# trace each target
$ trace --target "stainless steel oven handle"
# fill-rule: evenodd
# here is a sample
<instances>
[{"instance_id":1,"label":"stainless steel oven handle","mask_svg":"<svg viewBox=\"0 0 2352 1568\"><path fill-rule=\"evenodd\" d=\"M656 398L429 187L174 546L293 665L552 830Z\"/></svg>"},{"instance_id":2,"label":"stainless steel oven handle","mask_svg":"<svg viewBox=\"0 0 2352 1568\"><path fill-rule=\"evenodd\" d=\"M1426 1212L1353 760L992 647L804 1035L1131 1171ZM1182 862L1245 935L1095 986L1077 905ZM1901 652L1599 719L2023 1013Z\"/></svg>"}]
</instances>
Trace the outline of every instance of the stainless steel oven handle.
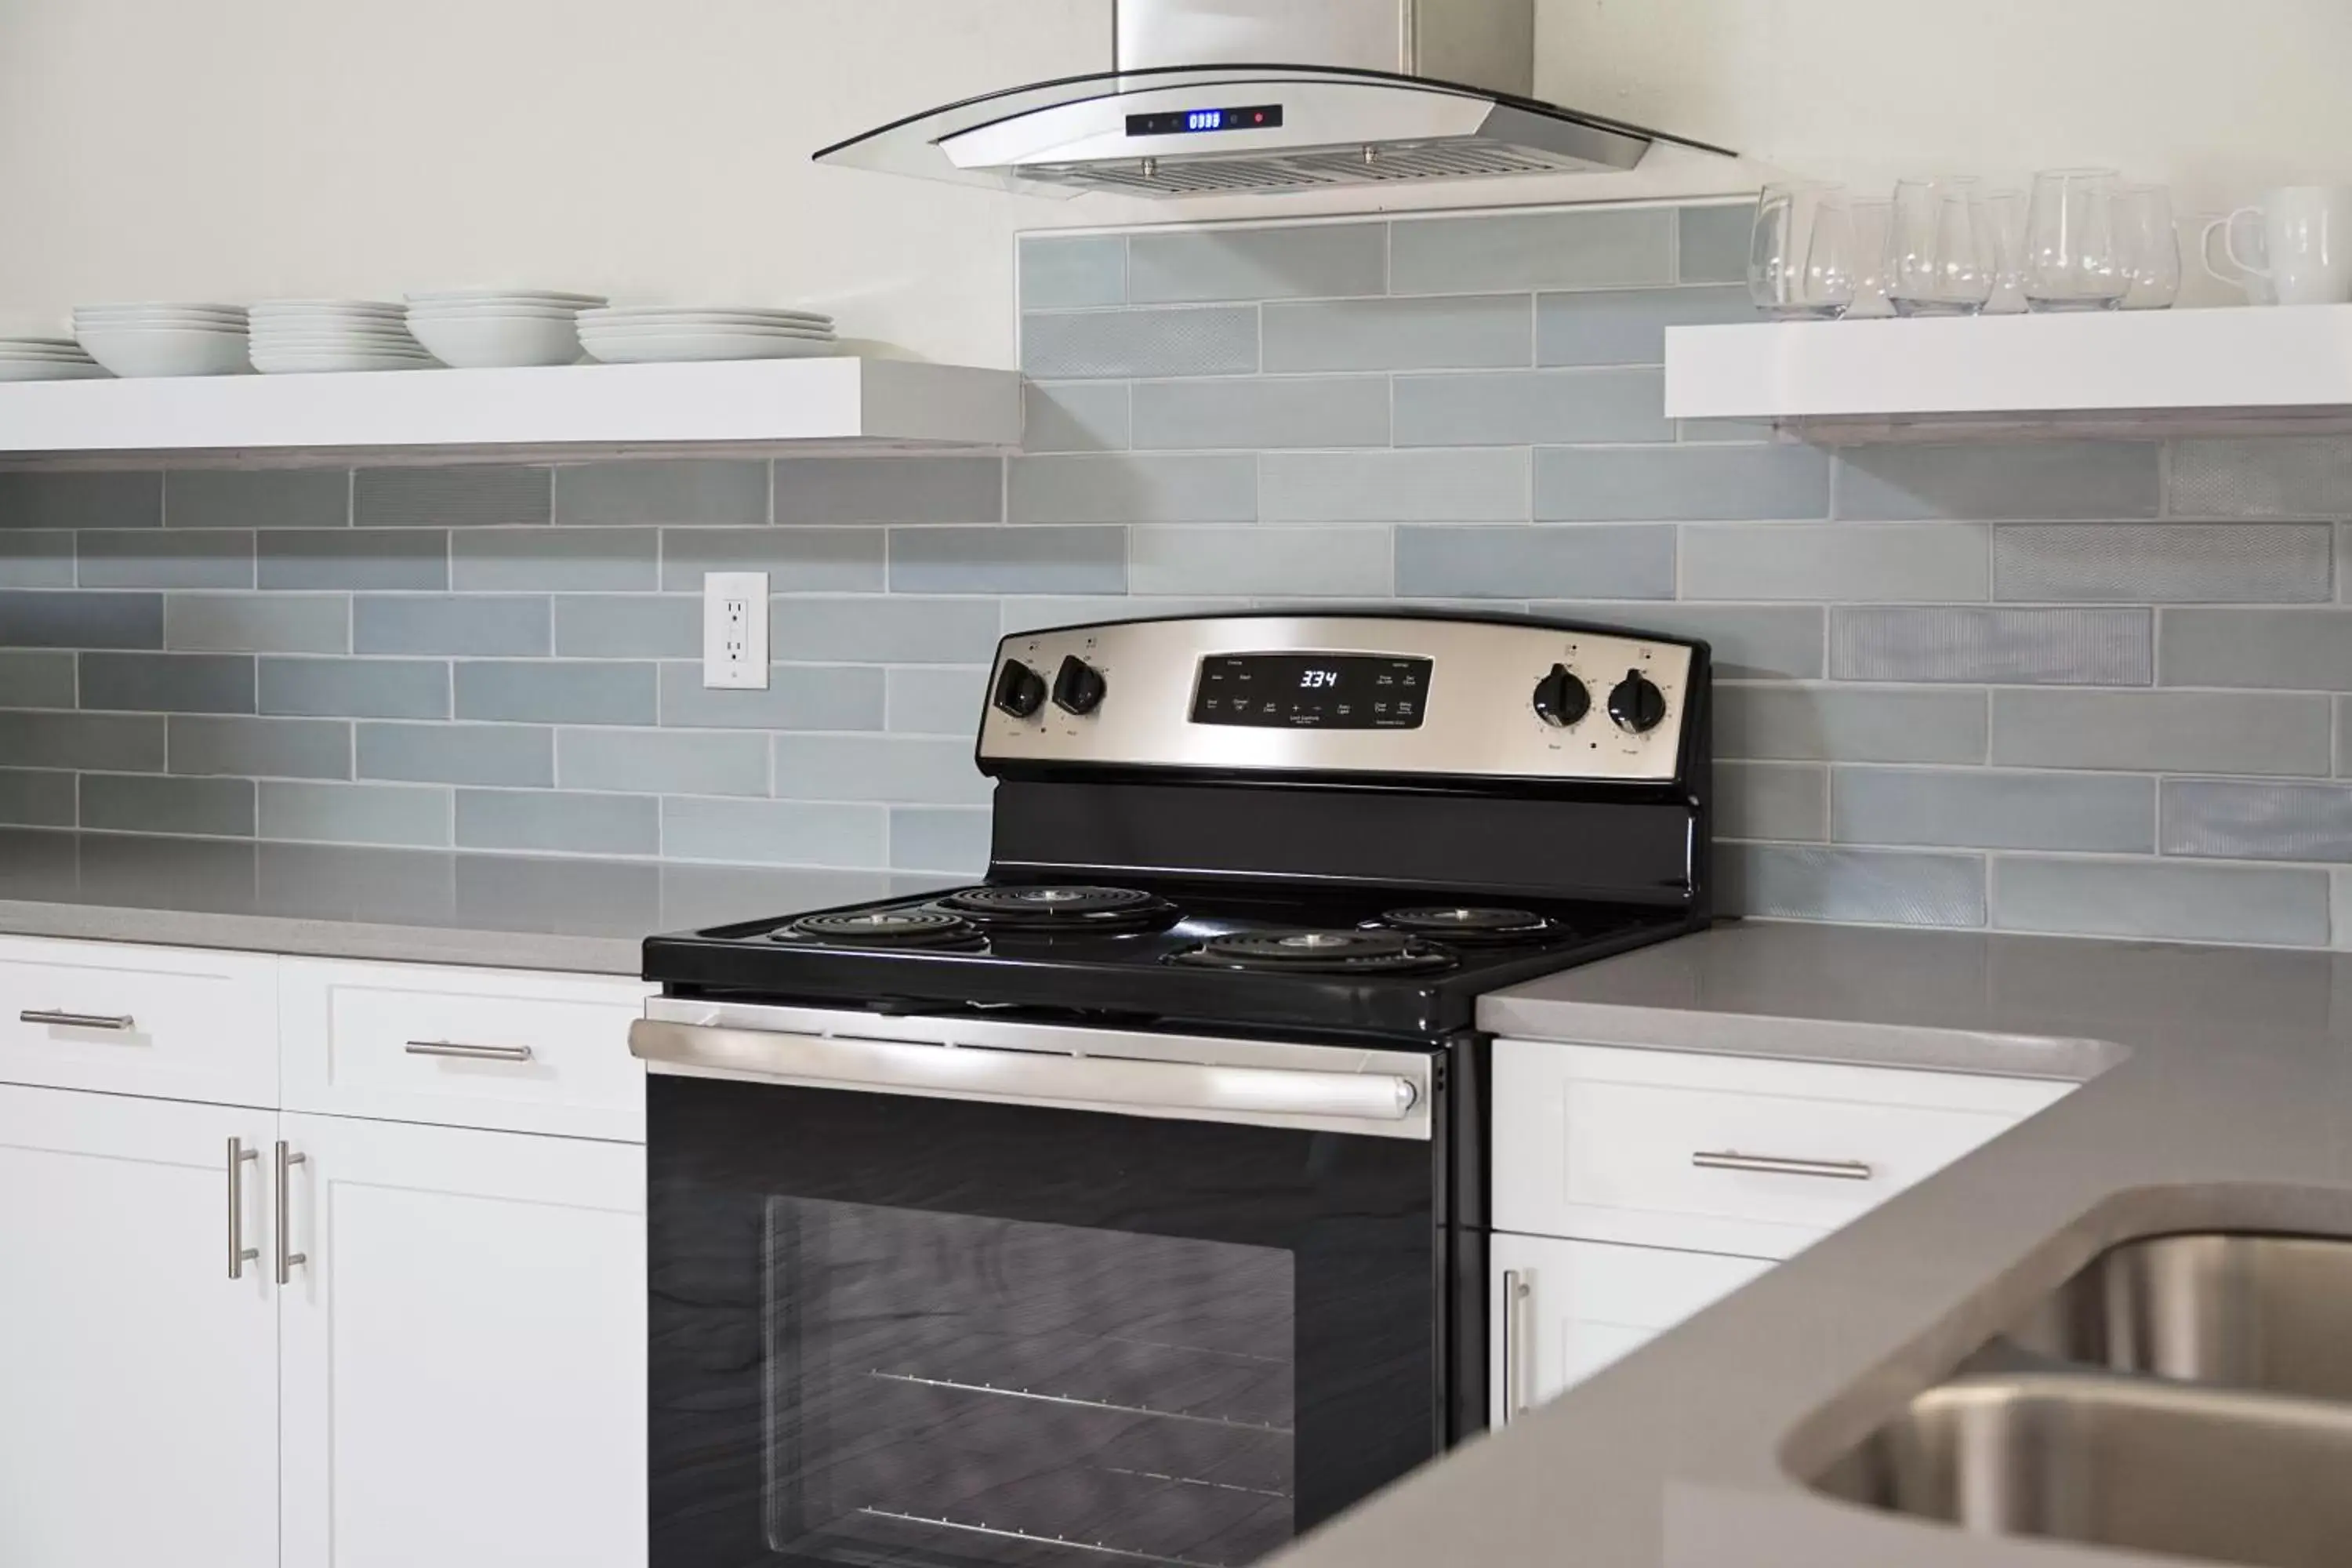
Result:
<instances>
[{"instance_id":1,"label":"stainless steel oven handle","mask_svg":"<svg viewBox=\"0 0 2352 1568\"><path fill-rule=\"evenodd\" d=\"M1409 1116L1420 1097L1413 1082L1391 1074L1358 1074L1047 1054L971 1047L946 1047L640 1020L631 1025L630 1049L649 1063L882 1092L908 1092L1158 1110L1398 1122Z\"/></svg>"}]
</instances>

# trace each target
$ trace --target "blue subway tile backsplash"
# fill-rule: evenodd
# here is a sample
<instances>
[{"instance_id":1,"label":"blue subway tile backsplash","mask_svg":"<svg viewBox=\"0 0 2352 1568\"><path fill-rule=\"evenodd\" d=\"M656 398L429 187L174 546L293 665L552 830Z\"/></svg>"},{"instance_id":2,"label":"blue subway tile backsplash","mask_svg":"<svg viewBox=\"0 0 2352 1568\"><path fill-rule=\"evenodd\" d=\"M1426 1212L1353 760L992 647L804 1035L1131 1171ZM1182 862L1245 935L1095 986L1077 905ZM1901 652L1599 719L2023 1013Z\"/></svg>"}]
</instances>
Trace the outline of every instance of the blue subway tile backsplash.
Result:
<instances>
[{"instance_id":1,"label":"blue subway tile backsplash","mask_svg":"<svg viewBox=\"0 0 2352 1568\"><path fill-rule=\"evenodd\" d=\"M2352 437L2076 438L1815 447L1749 423L1667 422L1661 405L1664 334L1674 325L1746 321L1747 205L1516 211L1024 237L1019 254L1027 439L1013 455L751 456L446 464L0 471L0 824L635 858L644 877L735 875L729 863L960 877L985 863L990 816L971 740L998 636L1054 623L1320 603L1491 605L1707 637L1717 653L1718 882L1728 910L1790 918L2351 947L2352 626ZM702 577L727 569L769 574L772 679L765 690L708 690L700 677Z\"/></svg>"}]
</instances>

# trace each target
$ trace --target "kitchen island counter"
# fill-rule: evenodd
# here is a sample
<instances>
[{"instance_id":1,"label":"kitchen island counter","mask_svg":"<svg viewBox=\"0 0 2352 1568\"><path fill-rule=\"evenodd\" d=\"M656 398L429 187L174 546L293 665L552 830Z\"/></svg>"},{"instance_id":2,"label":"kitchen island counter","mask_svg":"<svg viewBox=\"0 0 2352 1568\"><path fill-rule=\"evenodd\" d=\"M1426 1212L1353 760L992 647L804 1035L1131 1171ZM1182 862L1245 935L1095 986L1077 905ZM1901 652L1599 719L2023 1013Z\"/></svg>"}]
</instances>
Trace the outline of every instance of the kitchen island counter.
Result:
<instances>
[{"instance_id":1,"label":"kitchen island counter","mask_svg":"<svg viewBox=\"0 0 2352 1568\"><path fill-rule=\"evenodd\" d=\"M1418 1568L1439 1563L1656 1568L1987 1568L1996 1564L2178 1564L2178 1559L1980 1536L1823 1500L1803 1484L2105 1247L2139 1236L2211 1229L2352 1235L2352 958L2303 952L1747 922L1570 971L1485 999L1481 1025L1515 1037L2085 1079L2069 1098L1816 1245L1500 1434L1471 1444L1341 1517L1276 1560L1287 1568Z\"/></svg>"}]
</instances>

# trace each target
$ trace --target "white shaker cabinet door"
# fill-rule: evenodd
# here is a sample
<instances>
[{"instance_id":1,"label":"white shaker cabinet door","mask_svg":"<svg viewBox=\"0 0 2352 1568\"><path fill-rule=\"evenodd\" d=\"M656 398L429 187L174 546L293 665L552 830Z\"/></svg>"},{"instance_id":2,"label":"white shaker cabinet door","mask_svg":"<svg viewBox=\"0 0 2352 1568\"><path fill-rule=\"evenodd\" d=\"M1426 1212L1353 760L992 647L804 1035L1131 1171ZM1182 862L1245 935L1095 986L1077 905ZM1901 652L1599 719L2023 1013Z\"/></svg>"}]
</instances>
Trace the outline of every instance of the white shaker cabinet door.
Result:
<instances>
[{"instance_id":1,"label":"white shaker cabinet door","mask_svg":"<svg viewBox=\"0 0 2352 1568\"><path fill-rule=\"evenodd\" d=\"M416 1568L420 1564L498 1564L501 1568L642 1568L646 1562L646 1347L643 1149L622 1143L287 1114L292 1248L302 1256L281 1295L285 1568Z\"/></svg>"},{"instance_id":2,"label":"white shaker cabinet door","mask_svg":"<svg viewBox=\"0 0 2352 1568\"><path fill-rule=\"evenodd\" d=\"M1498 1233L1490 1237L1490 1425L1503 1426L1510 1417L1551 1399L1772 1268L1771 1260Z\"/></svg>"},{"instance_id":3,"label":"white shaker cabinet door","mask_svg":"<svg viewBox=\"0 0 2352 1568\"><path fill-rule=\"evenodd\" d=\"M121 1568L134 1563L187 1568L254 1568L278 1561L278 1319L265 1267L270 1244L265 1170L277 1113L49 1089L0 1088L0 1563L33 1568ZM260 1254L230 1278L230 1199L235 1191L241 1246ZM259 1160L230 1163L230 1139Z\"/></svg>"}]
</instances>

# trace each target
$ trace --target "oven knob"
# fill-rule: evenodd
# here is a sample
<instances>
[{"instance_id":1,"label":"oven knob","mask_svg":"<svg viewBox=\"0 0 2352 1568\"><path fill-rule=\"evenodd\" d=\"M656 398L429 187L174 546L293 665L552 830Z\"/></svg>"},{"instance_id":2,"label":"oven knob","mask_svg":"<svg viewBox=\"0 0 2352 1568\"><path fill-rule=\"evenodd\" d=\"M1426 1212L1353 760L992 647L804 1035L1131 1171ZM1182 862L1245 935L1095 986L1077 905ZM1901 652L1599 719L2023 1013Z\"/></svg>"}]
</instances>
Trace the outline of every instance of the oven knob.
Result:
<instances>
[{"instance_id":1,"label":"oven knob","mask_svg":"<svg viewBox=\"0 0 2352 1568\"><path fill-rule=\"evenodd\" d=\"M1591 695L1582 681L1563 665L1555 664L1549 674L1537 684L1532 700L1535 712L1549 725L1559 729L1572 726L1583 719L1591 709Z\"/></svg>"},{"instance_id":2,"label":"oven knob","mask_svg":"<svg viewBox=\"0 0 2352 1568\"><path fill-rule=\"evenodd\" d=\"M1654 730L1665 719L1667 703L1664 693L1638 669L1633 669L1610 693L1607 709L1612 719L1622 730L1637 734Z\"/></svg>"},{"instance_id":3,"label":"oven knob","mask_svg":"<svg viewBox=\"0 0 2352 1568\"><path fill-rule=\"evenodd\" d=\"M1018 660L1007 660L994 689L992 706L1016 718L1027 719L1036 714L1045 700L1047 690L1045 680L1037 672Z\"/></svg>"},{"instance_id":4,"label":"oven knob","mask_svg":"<svg viewBox=\"0 0 2352 1568\"><path fill-rule=\"evenodd\" d=\"M1102 675L1076 655L1066 656L1059 668L1053 686L1052 696L1055 705L1074 715L1090 714L1100 705L1106 693L1107 684Z\"/></svg>"}]
</instances>

